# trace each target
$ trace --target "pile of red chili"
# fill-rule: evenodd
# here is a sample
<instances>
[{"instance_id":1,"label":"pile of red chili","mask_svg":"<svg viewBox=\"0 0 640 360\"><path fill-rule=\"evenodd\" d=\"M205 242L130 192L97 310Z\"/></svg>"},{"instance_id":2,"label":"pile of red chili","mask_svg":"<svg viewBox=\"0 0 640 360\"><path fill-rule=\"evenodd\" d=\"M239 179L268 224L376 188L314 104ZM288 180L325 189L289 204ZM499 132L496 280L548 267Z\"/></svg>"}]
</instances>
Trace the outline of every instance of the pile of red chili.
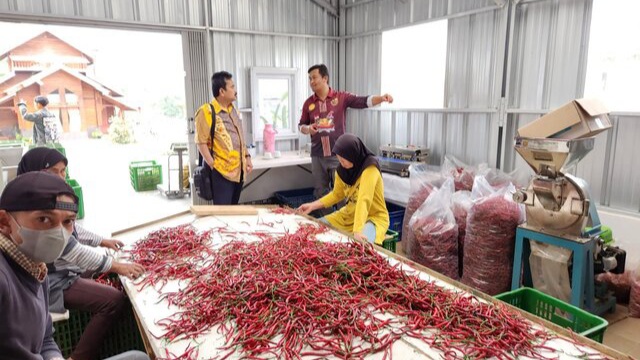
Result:
<instances>
[{"instance_id":1,"label":"pile of red chili","mask_svg":"<svg viewBox=\"0 0 640 360\"><path fill-rule=\"evenodd\" d=\"M172 228L165 228L149 233L147 237L138 241L130 252L131 260L145 267L147 275L137 281L136 285L146 286L160 284L160 288L170 280L190 280L197 276L199 271L194 265L211 256L210 241L211 230L200 233L190 225L182 225Z\"/></svg>"},{"instance_id":2,"label":"pile of red chili","mask_svg":"<svg viewBox=\"0 0 640 360\"><path fill-rule=\"evenodd\" d=\"M199 258L203 261L186 272L190 280L184 281L179 292L165 292L163 299L181 308L176 314L157 323L166 331L161 336L170 342L177 339L193 339L216 327L227 338L223 358L237 352L248 358L258 355L289 359L303 356L324 357L333 355L343 359L359 359L376 352L384 352L384 357L391 356L391 345L402 337L416 338L441 351L444 358L496 357L500 359L521 356L544 358L540 354L549 335L504 306L484 303L470 295L449 290L405 272L375 251L372 245L353 242L325 242L316 240L315 235L327 231L324 226L302 224L296 232L262 237L260 242L231 241L216 251L209 252L202 247L210 234L195 234L191 228L183 226L171 229L164 229L137 243L132 251L133 257L149 270L141 284L157 284L167 273L165 267L172 263L176 265ZM195 354L192 347L185 358ZM208 259L201 258L202 253L208 253ZM171 277L186 280L185 276Z\"/></svg>"}]
</instances>

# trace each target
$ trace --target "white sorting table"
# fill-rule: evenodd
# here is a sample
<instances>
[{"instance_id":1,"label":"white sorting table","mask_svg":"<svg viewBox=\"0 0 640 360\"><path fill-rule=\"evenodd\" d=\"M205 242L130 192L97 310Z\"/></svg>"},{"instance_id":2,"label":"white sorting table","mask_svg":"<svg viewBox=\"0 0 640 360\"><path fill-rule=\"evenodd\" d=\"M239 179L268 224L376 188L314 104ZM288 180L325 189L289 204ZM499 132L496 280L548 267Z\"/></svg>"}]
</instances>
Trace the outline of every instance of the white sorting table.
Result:
<instances>
[{"instance_id":1,"label":"white sorting table","mask_svg":"<svg viewBox=\"0 0 640 360\"><path fill-rule=\"evenodd\" d=\"M242 202L265 199L277 191L311 187L313 186L313 179L311 175L311 158L309 153L294 151L282 152L282 156L278 158L266 159L260 154L252 158L253 170L247 177L240 200Z\"/></svg>"},{"instance_id":2,"label":"white sorting table","mask_svg":"<svg viewBox=\"0 0 640 360\"><path fill-rule=\"evenodd\" d=\"M149 351L159 356L165 356L167 350L177 355L182 354L187 347L194 342L199 344L199 359L209 359L228 352L217 349L225 344L224 337L214 329L194 340L184 340L168 343L155 337L161 334L160 328L156 325L157 321L175 313L180 309L169 307L163 302L157 303L160 293L152 288L148 287L141 291L127 279L123 277L122 282L142 327L143 336L150 347ZM272 231L295 230L300 222L314 221L308 218L296 215L280 215L271 213L266 207L260 208L258 215L244 216L211 216L198 218L187 212L182 213L147 224L116 232L113 236L130 245L150 232L161 228L190 223L199 230L222 226L239 231L257 230ZM434 280L444 287L459 291L471 292L481 301L496 302L497 300L469 288L399 256L387 252L379 248L392 265L400 263L402 269L409 271L418 270L417 276L427 281ZM607 355L614 358L630 358L609 348L585 338L579 350L573 345L563 340L556 339L548 341L545 345L557 351L554 353L545 353L545 355L555 355L559 359L578 359L578 351ZM440 359L442 354L438 351L430 348L426 343L410 338L404 338L394 343L392 350L396 359ZM541 327L546 327L563 335L568 335L567 331L525 312L521 312L523 316ZM344 234L332 230L317 237L322 241L352 241ZM181 288L178 282L168 282L161 292L177 291ZM213 246L219 246L227 242L217 232L213 237ZM283 222L273 228L259 225L263 222L271 222L276 220ZM383 353L369 355L368 359L382 359ZM234 354L231 358L238 358L239 354Z\"/></svg>"}]
</instances>

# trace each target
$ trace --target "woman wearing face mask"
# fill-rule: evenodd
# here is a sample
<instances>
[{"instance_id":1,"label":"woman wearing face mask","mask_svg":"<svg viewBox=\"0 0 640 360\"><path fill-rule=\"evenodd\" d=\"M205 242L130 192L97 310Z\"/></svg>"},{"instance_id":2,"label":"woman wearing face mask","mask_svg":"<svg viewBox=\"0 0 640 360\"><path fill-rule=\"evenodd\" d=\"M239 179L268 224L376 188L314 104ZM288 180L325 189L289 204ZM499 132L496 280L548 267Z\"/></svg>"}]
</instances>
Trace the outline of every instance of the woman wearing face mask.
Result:
<instances>
[{"instance_id":1,"label":"woman wearing face mask","mask_svg":"<svg viewBox=\"0 0 640 360\"><path fill-rule=\"evenodd\" d=\"M86 271L111 272L134 278L144 273L143 267L137 264L120 263L103 254L99 254L76 240L78 225L72 225L67 243L59 257L47 262L49 273L49 295L50 299L49 310L56 313L64 313L66 309L77 309L92 312L92 316L79 341L75 346L70 358L74 360L91 360L96 358L106 335L126 304L126 298L123 293L109 286L98 283L92 280L81 278L81 274ZM64 181L67 160L61 153L54 149L44 148L35 148L25 153L18 166L18 175L34 172L41 173L50 173ZM95 246L98 242L84 241L89 244Z\"/></svg>"},{"instance_id":2,"label":"woman wearing face mask","mask_svg":"<svg viewBox=\"0 0 640 360\"><path fill-rule=\"evenodd\" d=\"M374 155L357 136L350 134L343 134L336 142L332 151L338 158L340 165L336 171L335 183L332 191L321 199L301 205L297 211L306 214L316 210L330 207L346 199L346 205L337 211L323 218L324 221L341 230L353 233L354 237L381 245L389 225L389 217L384 198L383 182L377 159Z\"/></svg>"}]
</instances>

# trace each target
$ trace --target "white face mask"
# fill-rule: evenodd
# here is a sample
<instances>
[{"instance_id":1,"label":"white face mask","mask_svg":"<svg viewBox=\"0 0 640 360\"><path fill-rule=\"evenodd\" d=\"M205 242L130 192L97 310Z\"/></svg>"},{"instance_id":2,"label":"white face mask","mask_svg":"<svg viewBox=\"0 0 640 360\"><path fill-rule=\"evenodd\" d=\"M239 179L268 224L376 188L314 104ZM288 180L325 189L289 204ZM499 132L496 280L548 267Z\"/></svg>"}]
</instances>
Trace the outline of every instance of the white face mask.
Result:
<instances>
[{"instance_id":1,"label":"white face mask","mask_svg":"<svg viewBox=\"0 0 640 360\"><path fill-rule=\"evenodd\" d=\"M62 226L46 230L37 230L29 229L18 224L16 220L12 218L18 227L18 232L23 242L17 246L22 253L35 262L51 263L58 259L66 246L71 235L69 231Z\"/></svg>"}]
</instances>

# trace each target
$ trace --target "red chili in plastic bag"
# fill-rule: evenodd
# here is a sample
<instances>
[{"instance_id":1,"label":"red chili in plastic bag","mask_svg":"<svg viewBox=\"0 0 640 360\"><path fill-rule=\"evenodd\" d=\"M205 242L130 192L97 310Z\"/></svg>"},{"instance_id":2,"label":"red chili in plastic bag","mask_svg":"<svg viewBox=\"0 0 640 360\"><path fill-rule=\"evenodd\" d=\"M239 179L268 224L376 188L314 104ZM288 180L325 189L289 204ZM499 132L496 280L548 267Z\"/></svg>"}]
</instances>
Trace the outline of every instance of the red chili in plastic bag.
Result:
<instances>
[{"instance_id":1,"label":"red chili in plastic bag","mask_svg":"<svg viewBox=\"0 0 640 360\"><path fill-rule=\"evenodd\" d=\"M462 205L454 203L451 208L457 223L458 227L458 268L460 278L463 272L463 265L464 243L466 233L467 219L467 213L466 209Z\"/></svg>"},{"instance_id":2,"label":"red chili in plastic bag","mask_svg":"<svg viewBox=\"0 0 640 360\"><path fill-rule=\"evenodd\" d=\"M433 190L433 186L428 184L424 184L422 188L418 191L412 194L408 201L403 220L402 231L402 241L406 240L410 234L409 227L409 222L411 218L415 212L424 202L429 196ZM407 251L407 249L404 250Z\"/></svg>"},{"instance_id":3,"label":"red chili in plastic bag","mask_svg":"<svg viewBox=\"0 0 640 360\"><path fill-rule=\"evenodd\" d=\"M467 225L465 239L463 261L464 265L463 274L461 281L465 284L490 295L495 295L509 290L511 282L516 229L520 219L520 212L519 207L516 203L501 196L492 196L481 199L473 205L467 217Z\"/></svg>"},{"instance_id":4,"label":"red chili in plastic bag","mask_svg":"<svg viewBox=\"0 0 640 360\"><path fill-rule=\"evenodd\" d=\"M412 252L407 253L411 259L429 268L453 279L459 279L458 264L458 233L456 225L445 222L438 218L430 217L418 218L412 225L411 230L415 237L415 241Z\"/></svg>"},{"instance_id":5,"label":"red chili in plastic bag","mask_svg":"<svg viewBox=\"0 0 640 360\"><path fill-rule=\"evenodd\" d=\"M629 312L631 317L639 318L640 316L640 274L632 274L631 288L629 304Z\"/></svg>"}]
</instances>

